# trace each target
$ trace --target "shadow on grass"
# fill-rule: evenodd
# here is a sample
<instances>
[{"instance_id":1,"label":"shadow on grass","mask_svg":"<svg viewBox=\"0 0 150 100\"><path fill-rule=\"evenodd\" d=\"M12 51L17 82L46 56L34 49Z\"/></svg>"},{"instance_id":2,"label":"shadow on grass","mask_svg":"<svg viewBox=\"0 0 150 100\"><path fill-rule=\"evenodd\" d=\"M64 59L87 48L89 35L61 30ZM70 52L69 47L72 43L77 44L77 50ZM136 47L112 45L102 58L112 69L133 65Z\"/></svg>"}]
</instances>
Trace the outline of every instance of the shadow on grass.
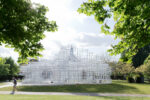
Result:
<instances>
[{"instance_id":1,"label":"shadow on grass","mask_svg":"<svg viewBox=\"0 0 150 100\"><path fill-rule=\"evenodd\" d=\"M83 93L99 93L97 92L102 93L128 93L128 91L132 91L130 92L135 93L139 91L136 88L129 86L119 84L113 83L112 84L108 84L92 85L86 84L80 85L82 84L78 85L71 85L55 86L22 86L18 87L17 91L18 90L19 91L23 91L38 92L74 92L78 93L76 92Z\"/></svg>"}]
</instances>

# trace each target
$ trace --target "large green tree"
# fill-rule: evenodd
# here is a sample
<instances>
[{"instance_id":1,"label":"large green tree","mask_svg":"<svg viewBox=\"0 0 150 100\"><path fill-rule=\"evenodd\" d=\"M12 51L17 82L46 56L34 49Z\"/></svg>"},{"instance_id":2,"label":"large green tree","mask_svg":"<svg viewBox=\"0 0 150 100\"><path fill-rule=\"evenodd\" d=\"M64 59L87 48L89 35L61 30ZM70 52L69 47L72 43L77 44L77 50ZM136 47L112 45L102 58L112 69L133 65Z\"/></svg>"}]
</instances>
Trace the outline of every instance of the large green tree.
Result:
<instances>
[{"instance_id":1,"label":"large green tree","mask_svg":"<svg viewBox=\"0 0 150 100\"><path fill-rule=\"evenodd\" d=\"M28 57L36 57L42 55L38 52L44 49L40 41L45 37L44 32L45 31L52 31L52 32L57 30L57 26L55 22L56 21L49 21L47 17L46 18L46 13L48 10L48 8L42 5L38 4L32 4L30 0L0 0L0 45L4 44L7 46L15 49L15 51L19 52L19 58L23 59L25 59ZM20 59L18 60L21 61Z\"/></svg>"},{"instance_id":2,"label":"large green tree","mask_svg":"<svg viewBox=\"0 0 150 100\"><path fill-rule=\"evenodd\" d=\"M17 76L19 74L19 70L20 68L14 61L11 57L7 58L4 58L0 57L0 80L5 80L10 79L14 76Z\"/></svg>"},{"instance_id":3,"label":"large green tree","mask_svg":"<svg viewBox=\"0 0 150 100\"><path fill-rule=\"evenodd\" d=\"M143 64L146 59L148 59L148 56L150 56L150 45L147 45L142 48L140 48L136 54L136 56L135 54L132 58L132 63L134 67L138 67ZM125 56L126 52L128 52L129 49L125 50L121 55L121 56L120 60L124 62L128 61L128 57Z\"/></svg>"},{"instance_id":4,"label":"large green tree","mask_svg":"<svg viewBox=\"0 0 150 100\"><path fill-rule=\"evenodd\" d=\"M9 58L5 58L5 64L8 64L9 66L9 75L11 76L15 76L19 74L20 68L14 61L10 56Z\"/></svg>"},{"instance_id":5,"label":"large green tree","mask_svg":"<svg viewBox=\"0 0 150 100\"><path fill-rule=\"evenodd\" d=\"M113 49L108 50L112 53L110 54L119 54L125 51L127 51L125 54L126 57L130 59L127 61L132 61L132 57L137 53L139 49L149 44L150 44L150 0L88 0L87 2L83 3L79 9L78 8L78 12L83 13L89 16L94 15L97 22L101 23L102 25L100 30L106 34L114 35L116 38L120 38L121 40L117 45L113 45L112 48ZM115 24L113 30L111 30L110 24L106 23L108 22L107 19L109 19L113 17L114 18L114 22Z\"/></svg>"}]
</instances>

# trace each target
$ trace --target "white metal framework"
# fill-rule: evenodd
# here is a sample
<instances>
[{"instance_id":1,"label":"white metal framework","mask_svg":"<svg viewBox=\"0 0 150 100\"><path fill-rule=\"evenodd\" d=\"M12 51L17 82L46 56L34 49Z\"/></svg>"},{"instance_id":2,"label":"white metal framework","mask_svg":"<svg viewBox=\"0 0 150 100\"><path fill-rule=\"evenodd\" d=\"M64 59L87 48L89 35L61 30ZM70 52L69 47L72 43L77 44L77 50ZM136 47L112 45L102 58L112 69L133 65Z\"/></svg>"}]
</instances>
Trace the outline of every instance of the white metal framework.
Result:
<instances>
[{"instance_id":1,"label":"white metal framework","mask_svg":"<svg viewBox=\"0 0 150 100\"><path fill-rule=\"evenodd\" d=\"M110 67L106 64L101 63L100 58L97 56L95 56L87 50L80 49L76 48L71 47L73 46L68 47L70 46L61 48L60 52L57 54L55 59L53 60L41 60L37 62L31 62L26 66L22 66L21 69L22 74L26 77L25 78L23 81L24 84L52 84L56 85L63 84L98 84L111 83L110 74L111 76L111 71Z\"/></svg>"}]
</instances>

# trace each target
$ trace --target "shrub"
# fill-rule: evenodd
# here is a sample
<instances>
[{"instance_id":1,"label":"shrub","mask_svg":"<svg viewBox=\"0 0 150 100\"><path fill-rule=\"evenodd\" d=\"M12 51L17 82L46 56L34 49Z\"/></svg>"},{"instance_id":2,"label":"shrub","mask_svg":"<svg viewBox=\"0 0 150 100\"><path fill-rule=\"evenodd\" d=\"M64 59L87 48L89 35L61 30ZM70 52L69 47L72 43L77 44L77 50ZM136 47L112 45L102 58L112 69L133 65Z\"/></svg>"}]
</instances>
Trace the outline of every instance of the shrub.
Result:
<instances>
[{"instance_id":1,"label":"shrub","mask_svg":"<svg viewBox=\"0 0 150 100\"><path fill-rule=\"evenodd\" d=\"M150 83L150 60L148 61L142 65L140 67L136 68L135 72L141 74L143 74L145 78L147 78Z\"/></svg>"}]
</instances>

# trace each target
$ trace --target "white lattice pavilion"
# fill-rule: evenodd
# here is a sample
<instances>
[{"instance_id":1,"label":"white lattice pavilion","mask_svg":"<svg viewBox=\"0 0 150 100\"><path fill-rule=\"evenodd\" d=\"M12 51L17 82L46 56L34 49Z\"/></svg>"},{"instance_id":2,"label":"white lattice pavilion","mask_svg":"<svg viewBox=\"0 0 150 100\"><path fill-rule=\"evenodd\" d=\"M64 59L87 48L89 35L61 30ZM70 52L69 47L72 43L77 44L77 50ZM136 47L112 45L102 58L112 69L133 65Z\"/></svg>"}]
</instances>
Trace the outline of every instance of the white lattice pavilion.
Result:
<instances>
[{"instance_id":1,"label":"white lattice pavilion","mask_svg":"<svg viewBox=\"0 0 150 100\"><path fill-rule=\"evenodd\" d=\"M68 47L70 46L61 48L60 52L57 54L54 60L42 60L34 62L30 62L28 65L24 66L21 67L21 71L22 73L25 77L23 81L24 84L51 84L55 85L66 84L102 84L111 83L110 74L111 76L111 70L108 64L104 64L98 59L101 59L97 56L95 56L87 50L80 49L76 48L71 47L73 46Z\"/></svg>"}]
</instances>

